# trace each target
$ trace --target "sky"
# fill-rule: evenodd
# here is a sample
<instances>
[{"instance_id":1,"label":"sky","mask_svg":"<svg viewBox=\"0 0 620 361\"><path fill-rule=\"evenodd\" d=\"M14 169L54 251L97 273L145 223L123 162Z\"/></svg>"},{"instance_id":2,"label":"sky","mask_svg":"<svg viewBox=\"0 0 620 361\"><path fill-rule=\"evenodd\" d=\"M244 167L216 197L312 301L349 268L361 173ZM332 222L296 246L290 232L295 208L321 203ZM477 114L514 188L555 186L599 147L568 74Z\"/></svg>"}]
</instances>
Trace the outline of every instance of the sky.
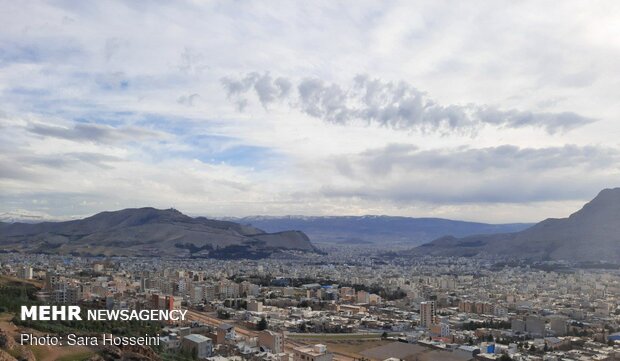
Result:
<instances>
[{"instance_id":1,"label":"sky","mask_svg":"<svg viewBox=\"0 0 620 361\"><path fill-rule=\"evenodd\" d=\"M0 213L30 214L52 219L72 218L129 207L175 208L190 215L225 216L272 215L358 215L375 214L448 218L489 222L531 222L570 215L604 188L620 186L620 4L616 1L221 1L0 1Z\"/></svg>"}]
</instances>

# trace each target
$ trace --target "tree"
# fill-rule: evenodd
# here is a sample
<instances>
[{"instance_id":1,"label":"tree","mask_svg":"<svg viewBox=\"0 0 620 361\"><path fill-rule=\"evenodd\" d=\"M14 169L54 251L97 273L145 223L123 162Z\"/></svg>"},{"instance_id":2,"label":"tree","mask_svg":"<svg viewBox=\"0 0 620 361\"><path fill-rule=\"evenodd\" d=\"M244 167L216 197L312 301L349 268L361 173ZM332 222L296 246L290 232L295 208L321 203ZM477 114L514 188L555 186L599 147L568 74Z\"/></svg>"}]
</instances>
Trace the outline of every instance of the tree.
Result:
<instances>
[{"instance_id":1,"label":"tree","mask_svg":"<svg viewBox=\"0 0 620 361\"><path fill-rule=\"evenodd\" d=\"M268 327L268 323L264 316L262 317L260 321L257 324L257 328L259 331L266 330Z\"/></svg>"},{"instance_id":2,"label":"tree","mask_svg":"<svg viewBox=\"0 0 620 361\"><path fill-rule=\"evenodd\" d=\"M223 319L229 319L230 317L230 313L224 310L221 310L221 309L217 311L217 314L218 318Z\"/></svg>"}]
</instances>

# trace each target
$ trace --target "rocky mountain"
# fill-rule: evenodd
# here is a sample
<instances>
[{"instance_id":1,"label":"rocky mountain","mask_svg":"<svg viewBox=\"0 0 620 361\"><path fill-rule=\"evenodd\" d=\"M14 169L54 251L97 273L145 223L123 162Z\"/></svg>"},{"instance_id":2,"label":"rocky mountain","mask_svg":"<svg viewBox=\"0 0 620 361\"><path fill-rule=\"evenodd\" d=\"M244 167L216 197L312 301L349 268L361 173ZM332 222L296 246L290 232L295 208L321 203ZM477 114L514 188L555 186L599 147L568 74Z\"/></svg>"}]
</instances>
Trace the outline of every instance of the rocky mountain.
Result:
<instances>
[{"instance_id":1,"label":"rocky mountain","mask_svg":"<svg viewBox=\"0 0 620 361\"><path fill-rule=\"evenodd\" d=\"M487 256L494 257L498 255L516 258L534 260L567 260L581 262L597 262L601 261L620 264L620 188L602 190L597 196L580 210L574 213L567 218L557 219L547 219L525 230L519 232L488 235L476 235L463 238L449 237L443 237L414 249L410 254L417 255L465 256Z\"/></svg>"},{"instance_id":2,"label":"rocky mountain","mask_svg":"<svg viewBox=\"0 0 620 361\"><path fill-rule=\"evenodd\" d=\"M469 235L520 231L532 225L530 224L490 224L460 221L437 218L419 218L384 216L342 216L320 217L290 216L279 217L259 216L236 218L229 219L240 223L258 227L273 232L289 229L297 229L302 231L316 242L331 243L366 244L399 244L412 246L419 245L445 235L451 235L461 237Z\"/></svg>"},{"instance_id":3,"label":"rocky mountain","mask_svg":"<svg viewBox=\"0 0 620 361\"><path fill-rule=\"evenodd\" d=\"M162 210L151 208L140 208L101 213L83 219L61 222L21 223L0 223L0 248L5 251L11 251L79 255L105 255L172 256L222 258L262 258L283 250L295 250L307 252L318 252L307 236L300 231L285 231L268 233L258 228L227 221L209 219L202 217L191 218L174 209Z\"/></svg>"}]
</instances>

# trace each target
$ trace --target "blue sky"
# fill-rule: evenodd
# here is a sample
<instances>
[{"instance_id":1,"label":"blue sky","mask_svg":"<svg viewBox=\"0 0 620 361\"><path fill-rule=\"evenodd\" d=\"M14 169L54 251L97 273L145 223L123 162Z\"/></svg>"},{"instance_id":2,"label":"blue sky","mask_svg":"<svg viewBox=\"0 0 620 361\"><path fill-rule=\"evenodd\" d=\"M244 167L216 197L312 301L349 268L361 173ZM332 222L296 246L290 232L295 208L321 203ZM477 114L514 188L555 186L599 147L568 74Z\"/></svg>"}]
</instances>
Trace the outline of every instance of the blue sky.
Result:
<instances>
[{"instance_id":1,"label":"blue sky","mask_svg":"<svg viewBox=\"0 0 620 361\"><path fill-rule=\"evenodd\" d=\"M379 214L442 217L493 222L533 221L570 214L603 188L620 186L620 104L617 100L620 78L620 3L613 1L507 2L387 1L166 2L0 1L0 168L0 212L30 213L52 218L70 218L107 210L141 206L174 207L186 213L213 216L275 215L350 215Z\"/></svg>"}]
</instances>

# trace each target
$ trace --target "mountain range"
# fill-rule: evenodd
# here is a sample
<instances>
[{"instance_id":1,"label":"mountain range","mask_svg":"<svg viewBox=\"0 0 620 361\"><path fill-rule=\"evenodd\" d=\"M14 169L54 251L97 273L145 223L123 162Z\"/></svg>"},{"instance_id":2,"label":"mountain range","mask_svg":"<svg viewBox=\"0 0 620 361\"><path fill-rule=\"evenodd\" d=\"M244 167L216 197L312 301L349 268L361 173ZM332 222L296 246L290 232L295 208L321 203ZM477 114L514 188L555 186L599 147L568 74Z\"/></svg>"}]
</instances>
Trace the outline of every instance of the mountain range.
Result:
<instances>
[{"instance_id":1,"label":"mountain range","mask_svg":"<svg viewBox=\"0 0 620 361\"><path fill-rule=\"evenodd\" d=\"M515 232L525 229L532 225L525 223L503 224L491 224L461 221L438 218L419 218L388 216L369 216L285 216L281 217L265 216L255 216L240 218L226 218L232 221L260 228L270 232L276 232L289 229L295 229L303 231L316 243L365 244L417 246L443 236L448 235L459 237L476 234Z\"/></svg>"},{"instance_id":2,"label":"mountain range","mask_svg":"<svg viewBox=\"0 0 620 361\"><path fill-rule=\"evenodd\" d=\"M87 218L62 222L20 223L8 223L0 222L0 245L3 251L80 255L89 256L168 256L222 258L263 258L284 250L311 252L319 252L302 231L285 231L269 233L258 228L227 221L208 219L204 217L193 218L173 209L161 210L153 208L137 208L110 212L103 212Z\"/></svg>"},{"instance_id":3,"label":"mountain range","mask_svg":"<svg viewBox=\"0 0 620 361\"><path fill-rule=\"evenodd\" d=\"M423 255L442 256L471 256L494 257L500 256L514 258L533 260L566 260L575 262L605 262L620 264L620 188L602 190L594 199L586 204L583 208L566 218L556 219L547 219L519 232L505 233L486 235L476 235L459 238L452 236L445 236L416 248L405 254L409 256Z\"/></svg>"},{"instance_id":4,"label":"mountain range","mask_svg":"<svg viewBox=\"0 0 620 361\"><path fill-rule=\"evenodd\" d=\"M300 216L272 217L259 216L221 220L187 216L174 209L160 210L153 208L140 208L101 213L82 219L61 222L13 223L0 222L0 250L5 251L82 255L103 255L203 257L224 259L237 258L262 258L286 251L320 252L310 240L309 236L317 243L329 242L356 244L400 245L419 246L398 254L407 257L426 256L497 257L531 260L567 260L581 262L606 262L620 264L620 188L603 190L580 210L566 218L545 220L536 224L501 224L497 225L432 218L420 218L373 216L304 217Z\"/></svg>"}]
</instances>

